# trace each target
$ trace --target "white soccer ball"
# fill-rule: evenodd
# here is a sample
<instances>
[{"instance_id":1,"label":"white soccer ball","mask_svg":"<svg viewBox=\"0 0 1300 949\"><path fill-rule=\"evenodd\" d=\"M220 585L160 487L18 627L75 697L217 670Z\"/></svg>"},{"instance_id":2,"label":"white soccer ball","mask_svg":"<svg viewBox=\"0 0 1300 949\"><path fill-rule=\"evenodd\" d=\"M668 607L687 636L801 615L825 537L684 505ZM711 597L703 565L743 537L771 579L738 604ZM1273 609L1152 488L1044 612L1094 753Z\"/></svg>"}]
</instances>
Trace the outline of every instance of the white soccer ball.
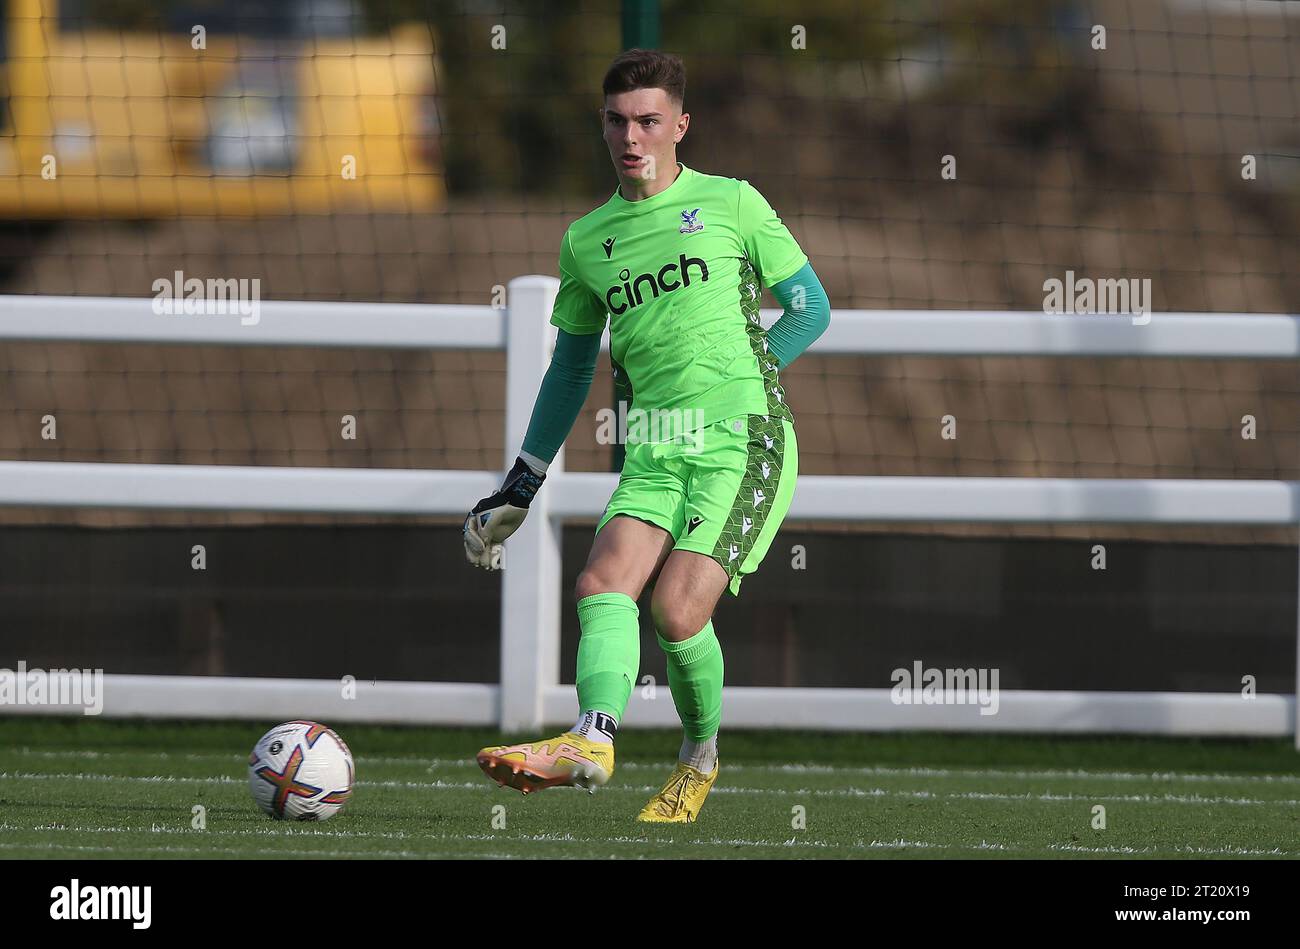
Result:
<instances>
[{"instance_id":1,"label":"white soccer ball","mask_svg":"<svg viewBox=\"0 0 1300 949\"><path fill-rule=\"evenodd\" d=\"M278 819L320 821L335 815L350 797L355 776L353 759L347 744L330 728L312 721L294 721L279 725L269 731L258 741L249 758L250 789L255 802L265 812Z\"/></svg>"}]
</instances>

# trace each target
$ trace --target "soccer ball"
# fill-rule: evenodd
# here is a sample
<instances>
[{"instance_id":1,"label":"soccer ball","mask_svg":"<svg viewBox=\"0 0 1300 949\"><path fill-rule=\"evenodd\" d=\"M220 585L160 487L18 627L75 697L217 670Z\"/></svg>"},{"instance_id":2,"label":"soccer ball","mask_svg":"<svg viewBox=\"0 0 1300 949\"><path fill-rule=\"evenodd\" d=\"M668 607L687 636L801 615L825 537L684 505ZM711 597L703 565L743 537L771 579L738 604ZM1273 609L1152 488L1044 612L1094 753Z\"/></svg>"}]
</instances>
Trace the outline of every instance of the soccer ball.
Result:
<instances>
[{"instance_id":1,"label":"soccer ball","mask_svg":"<svg viewBox=\"0 0 1300 949\"><path fill-rule=\"evenodd\" d=\"M351 795L354 778L354 764L348 745L330 728L312 721L294 721L279 725L269 731L258 741L249 758L249 782L253 799L262 810L276 819L319 821L327 819L338 812Z\"/></svg>"}]
</instances>

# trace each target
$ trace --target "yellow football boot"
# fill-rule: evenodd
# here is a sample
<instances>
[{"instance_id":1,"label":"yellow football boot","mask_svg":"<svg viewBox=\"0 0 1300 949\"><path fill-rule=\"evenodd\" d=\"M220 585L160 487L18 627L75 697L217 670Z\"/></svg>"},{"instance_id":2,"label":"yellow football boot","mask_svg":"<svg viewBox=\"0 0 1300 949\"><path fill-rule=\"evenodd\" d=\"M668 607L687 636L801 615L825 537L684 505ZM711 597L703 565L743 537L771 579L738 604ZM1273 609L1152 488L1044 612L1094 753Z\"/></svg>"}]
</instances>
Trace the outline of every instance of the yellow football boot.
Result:
<instances>
[{"instance_id":1,"label":"yellow football boot","mask_svg":"<svg viewBox=\"0 0 1300 949\"><path fill-rule=\"evenodd\" d=\"M719 774L719 764L715 762L714 770L708 775L682 762L678 762L672 774L662 789L649 801L638 815L637 822L687 823L695 821L703 804Z\"/></svg>"},{"instance_id":2,"label":"yellow football boot","mask_svg":"<svg viewBox=\"0 0 1300 949\"><path fill-rule=\"evenodd\" d=\"M478 752L477 761L484 773L502 786L513 788L527 794L533 791L556 786L583 787L594 793L594 788L605 784L614 772L613 744L594 742L571 731L554 738L513 745L487 747Z\"/></svg>"}]
</instances>

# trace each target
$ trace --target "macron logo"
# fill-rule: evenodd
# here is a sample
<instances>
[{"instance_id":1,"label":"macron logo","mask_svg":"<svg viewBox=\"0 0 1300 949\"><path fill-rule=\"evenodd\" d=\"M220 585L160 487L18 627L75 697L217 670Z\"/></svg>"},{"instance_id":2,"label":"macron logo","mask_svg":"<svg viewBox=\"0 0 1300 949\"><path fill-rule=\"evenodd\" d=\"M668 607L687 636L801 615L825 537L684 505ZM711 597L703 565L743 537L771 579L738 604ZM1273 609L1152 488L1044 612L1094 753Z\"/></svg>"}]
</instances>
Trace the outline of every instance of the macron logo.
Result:
<instances>
[{"instance_id":1,"label":"macron logo","mask_svg":"<svg viewBox=\"0 0 1300 949\"><path fill-rule=\"evenodd\" d=\"M81 886L78 879L73 878L69 886L57 886L51 890L50 918L56 920L130 920L136 930L148 929L151 924L151 886Z\"/></svg>"}]
</instances>

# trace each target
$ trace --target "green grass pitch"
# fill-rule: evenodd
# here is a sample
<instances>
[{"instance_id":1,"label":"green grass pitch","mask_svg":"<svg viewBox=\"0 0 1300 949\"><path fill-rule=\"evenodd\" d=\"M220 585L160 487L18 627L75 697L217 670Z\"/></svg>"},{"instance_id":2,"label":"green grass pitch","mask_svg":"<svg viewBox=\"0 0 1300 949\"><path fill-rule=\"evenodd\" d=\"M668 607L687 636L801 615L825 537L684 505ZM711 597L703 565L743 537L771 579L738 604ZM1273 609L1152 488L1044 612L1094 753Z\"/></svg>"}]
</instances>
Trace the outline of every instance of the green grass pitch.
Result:
<instances>
[{"instance_id":1,"label":"green grass pitch","mask_svg":"<svg viewBox=\"0 0 1300 949\"><path fill-rule=\"evenodd\" d=\"M1293 857L1300 855L1300 759L1289 740L1227 741L1129 738L888 734L723 733L720 780L696 825L637 825L633 816L668 774L679 739L669 732L627 730L620 736L616 776L595 794L564 787L524 796L489 783L472 761L475 750L500 738L487 730L337 726L357 757L358 781L353 799L341 815L320 824L276 822L256 811L247 789L246 754L270 723L123 722L92 719L0 718L0 858L349 858L920 858ZM206 830L192 828L195 805L205 808ZM1093 827L1095 806L1105 807L1105 830Z\"/></svg>"}]
</instances>

